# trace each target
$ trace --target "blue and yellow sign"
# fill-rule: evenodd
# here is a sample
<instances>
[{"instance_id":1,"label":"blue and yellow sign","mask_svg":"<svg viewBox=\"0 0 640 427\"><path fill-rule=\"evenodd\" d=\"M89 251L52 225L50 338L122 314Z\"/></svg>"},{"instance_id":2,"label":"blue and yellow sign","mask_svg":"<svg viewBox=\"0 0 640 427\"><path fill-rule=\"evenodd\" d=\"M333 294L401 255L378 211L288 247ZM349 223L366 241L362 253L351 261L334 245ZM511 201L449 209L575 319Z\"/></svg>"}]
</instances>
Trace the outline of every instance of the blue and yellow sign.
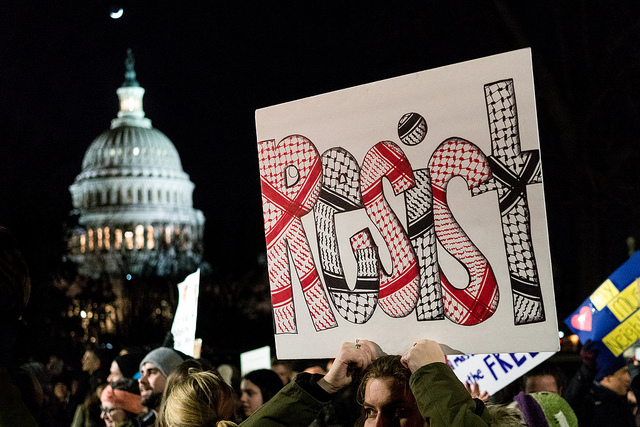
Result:
<instances>
[{"instance_id":1,"label":"blue and yellow sign","mask_svg":"<svg viewBox=\"0 0 640 427\"><path fill-rule=\"evenodd\" d=\"M632 345L640 336L640 315L639 304L640 298L638 288L640 273L640 251L635 254L604 281L586 301L570 316L564 321L568 326L579 338L582 343L588 340L600 340L617 356Z\"/></svg>"}]
</instances>

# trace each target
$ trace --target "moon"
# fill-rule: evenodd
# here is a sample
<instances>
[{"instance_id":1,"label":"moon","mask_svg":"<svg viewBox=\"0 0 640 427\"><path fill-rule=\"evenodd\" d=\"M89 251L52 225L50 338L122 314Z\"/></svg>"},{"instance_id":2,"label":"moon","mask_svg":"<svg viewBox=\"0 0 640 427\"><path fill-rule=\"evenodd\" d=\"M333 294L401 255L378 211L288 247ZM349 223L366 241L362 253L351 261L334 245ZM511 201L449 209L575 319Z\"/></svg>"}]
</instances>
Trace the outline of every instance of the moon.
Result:
<instances>
[{"instance_id":1,"label":"moon","mask_svg":"<svg viewBox=\"0 0 640 427\"><path fill-rule=\"evenodd\" d=\"M118 19L123 16L123 8L120 8L119 10L111 12L110 15L111 18L114 19Z\"/></svg>"}]
</instances>

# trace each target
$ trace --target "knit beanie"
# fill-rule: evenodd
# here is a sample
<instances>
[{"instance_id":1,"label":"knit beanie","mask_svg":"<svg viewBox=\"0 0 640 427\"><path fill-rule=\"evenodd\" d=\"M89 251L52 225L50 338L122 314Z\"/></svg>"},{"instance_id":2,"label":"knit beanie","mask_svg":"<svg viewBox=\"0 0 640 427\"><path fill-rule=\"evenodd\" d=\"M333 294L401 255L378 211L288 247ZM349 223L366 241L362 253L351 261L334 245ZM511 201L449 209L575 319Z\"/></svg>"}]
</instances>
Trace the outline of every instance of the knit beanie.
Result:
<instances>
[{"instance_id":1,"label":"knit beanie","mask_svg":"<svg viewBox=\"0 0 640 427\"><path fill-rule=\"evenodd\" d=\"M146 363L152 364L162 372L166 377L177 368L184 360L175 350L167 347L160 347L154 350L153 350L146 355L140 363L139 367L141 371L143 366Z\"/></svg>"},{"instance_id":2,"label":"knit beanie","mask_svg":"<svg viewBox=\"0 0 640 427\"><path fill-rule=\"evenodd\" d=\"M593 349L597 349L597 364L596 362L597 372L594 379L599 382L607 376L612 375L620 369L628 365L627 364L623 356L614 356L608 348L601 342L596 342Z\"/></svg>"},{"instance_id":3,"label":"knit beanie","mask_svg":"<svg viewBox=\"0 0 640 427\"><path fill-rule=\"evenodd\" d=\"M114 360L125 378L134 378L139 371L140 364L143 355L138 355L129 353L127 354L117 356Z\"/></svg>"},{"instance_id":4,"label":"knit beanie","mask_svg":"<svg viewBox=\"0 0 640 427\"><path fill-rule=\"evenodd\" d=\"M282 380L280 378L275 372L269 369L260 369L247 373L243 378L250 381L260 389L264 403L271 399L283 386Z\"/></svg>"},{"instance_id":5,"label":"knit beanie","mask_svg":"<svg viewBox=\"0 0 640 427\"><path fill-rule=\"evenodd\" d=\"M521 392L513 398L523 415L527 425L538 427L578 427L578 423L576 415L568 403L560 396L554 393L548 392L539 392L528 394Z\"/></svg>"}]
</instances>

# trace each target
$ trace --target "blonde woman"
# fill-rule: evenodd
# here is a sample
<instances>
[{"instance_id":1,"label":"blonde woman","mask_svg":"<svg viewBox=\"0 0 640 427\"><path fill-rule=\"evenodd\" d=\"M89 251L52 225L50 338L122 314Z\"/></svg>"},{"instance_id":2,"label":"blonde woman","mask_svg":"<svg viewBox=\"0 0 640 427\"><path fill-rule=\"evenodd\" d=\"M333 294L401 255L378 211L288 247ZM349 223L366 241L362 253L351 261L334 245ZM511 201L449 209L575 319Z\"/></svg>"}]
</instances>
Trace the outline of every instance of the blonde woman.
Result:
<instances>
[{"instance_id":1,"label":"blonde woman","mask_svg":"<svg viewBox=\"0 0 640 427\"><path fill-rule=\"evenodd\" d=\"M379 349L373 342L362 340L358 343L344 343L331 369L326 375L303 373L298 374L294 380L282 389L271 399L239 425L243 427L266 427L297 426L306 427L314 420L325 403L330 401L335 392L350 384L359 373L371 364L376 357ZM184 376L180 367L168 377L167 389L160 410L159 418L161 427L233 427L237 425L232 420L237 399L232 389L216 373L195 368L189 368Z\"/></svg>"},{"instance_id":2,"label":"blonde woman","mask_svg":"<svg viewBox=\"0 0 640 427\"><path fill-rule=\"evenodd\" d=\"M229 421L234 418L236 397L233 389L222 380L218 375L211 371L199 371L195 368L190 368L185 377L176 380L162 405L160 411L160 425L168 427L217 427L236 426L235 422Z\"/></svg>"}]
</instances>

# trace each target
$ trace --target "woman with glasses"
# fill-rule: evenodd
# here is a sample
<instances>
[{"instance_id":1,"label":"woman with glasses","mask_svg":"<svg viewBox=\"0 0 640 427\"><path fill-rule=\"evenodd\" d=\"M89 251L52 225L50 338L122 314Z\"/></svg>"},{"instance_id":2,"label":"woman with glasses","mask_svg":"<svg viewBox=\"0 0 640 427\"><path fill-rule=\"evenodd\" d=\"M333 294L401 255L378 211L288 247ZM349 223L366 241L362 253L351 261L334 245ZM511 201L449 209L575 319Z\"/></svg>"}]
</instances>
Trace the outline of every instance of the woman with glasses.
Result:
<instances>
[{"instance_id":1,"label":"woman with glasses","mask_svg":"<svg viewBox=\"0 0 640 427\"><path fill-rule=\"evenodd\" d=\"M137 381L127 378L123 378L106 386L101 395L101 417L104 421L107 427L114 427L121 424L126 421L134 419L138 414L142 413L144 409L141 403L141 398Z\"/></svg>"}]
</instances>

